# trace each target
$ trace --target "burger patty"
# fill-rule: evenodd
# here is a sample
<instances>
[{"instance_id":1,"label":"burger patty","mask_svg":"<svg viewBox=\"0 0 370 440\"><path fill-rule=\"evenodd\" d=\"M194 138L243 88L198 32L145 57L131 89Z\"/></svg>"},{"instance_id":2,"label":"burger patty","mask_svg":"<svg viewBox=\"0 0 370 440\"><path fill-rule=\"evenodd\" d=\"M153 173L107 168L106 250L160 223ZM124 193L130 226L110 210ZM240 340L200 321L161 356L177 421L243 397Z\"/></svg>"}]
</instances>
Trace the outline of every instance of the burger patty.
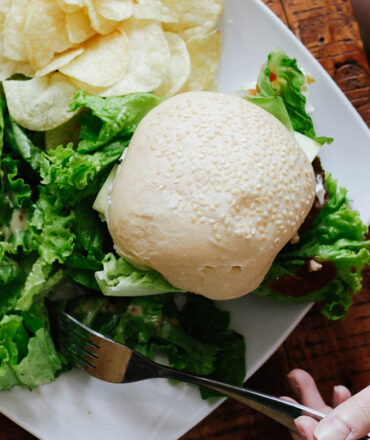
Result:
<instances>
[{"instance_id":1,"label":"burger patty","mask_svg":"<svg viewBox=\"0 0 370 440\"><path fill-rule=\"evenodd\" d=\"M298 231L298 235L302 232L306 230L310 227L314 220L319 214L324 206L327 204L329 196L328 195L328 191L325 180L325 173L321 165L320 159L317 156L312 163L315 175L316 185L316 195L312 207L305 220Z\"/></svg>"},{"instance_id":2,"label":"burger patty","mask_svg":"<svg viewBox=\"0 0 370 440\"><path fill-rule=\"evenodd\" d=\"M332 262L326 261L317 262L314 258L310 258L305 263L295 275L286 275L278 279L274 280L269 284L269 288L274 292L280 293L288 296L301 297L324 286L335 277L337 271L335 266ZM328 190L325 181L325 173L321 165L320 159L316 157L312 164L314 170L316 183L316 195L312 207L305 220L301 226L297 234L287 246L291 247L299 241L299 234L308 229L319 214L328 201Z\"/></svg>"},{"instance_id":3,"label":"burger patty","mask_svg":"<svg viewBox=\"0 0 370 440\"><path fill-rule=\"evenodd\" d=\"M321 288L331 281L336 275L337 270L334 264L329 261L321 261L319 262L312 258L313 259L308 259L295 275L286 275L280 278L274 280L268 285L271 291L293 297L301 297Z\"/></svg>"}]
</instances>

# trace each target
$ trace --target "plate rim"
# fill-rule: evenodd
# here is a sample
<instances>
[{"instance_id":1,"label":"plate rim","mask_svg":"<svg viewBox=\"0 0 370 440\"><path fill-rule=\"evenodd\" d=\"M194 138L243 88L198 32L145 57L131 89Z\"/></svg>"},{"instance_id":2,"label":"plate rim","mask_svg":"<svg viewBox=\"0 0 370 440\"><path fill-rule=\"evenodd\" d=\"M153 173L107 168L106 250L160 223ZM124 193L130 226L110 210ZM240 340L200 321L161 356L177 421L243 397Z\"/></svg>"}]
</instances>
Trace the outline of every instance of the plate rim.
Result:
<instances>
[{"instance_id":1,"label":"plate rim","mask_svg":"<svg viewBox=\"0 0 370 440\"><path fill-rule=\"evenodd\" d=\"M293 40L300 50L303 51L310 60L315 63L318 69L331 83L336 92L336 94L340 99L345 107L349 109L353 118L368 132L370 139L370 132L367 125L354 106L337 84L321 64L311 53L308 49L299 39L289 27L283 23L275 13L261 0L247 0L258 8L274 22L279 29L279 31L283 33ZM245 381L249 379L272 355L282 344L288 337L312 307L312 303L308 303L306 307L296 315L297 316L286 331L277 339L275 343L261 358L248 373ZM196 426L202 420L214 411L222 403L227 399L223 398L208 407L205 406L202 410L186 421L174 434L177 439ZM36 437L42 439L37 432L29 423L25 422L16 414L10 414L0 401L0 409L3 414L12 421ZM233 0L224 0L228 2Z\"/></svg>"}]
</instances>

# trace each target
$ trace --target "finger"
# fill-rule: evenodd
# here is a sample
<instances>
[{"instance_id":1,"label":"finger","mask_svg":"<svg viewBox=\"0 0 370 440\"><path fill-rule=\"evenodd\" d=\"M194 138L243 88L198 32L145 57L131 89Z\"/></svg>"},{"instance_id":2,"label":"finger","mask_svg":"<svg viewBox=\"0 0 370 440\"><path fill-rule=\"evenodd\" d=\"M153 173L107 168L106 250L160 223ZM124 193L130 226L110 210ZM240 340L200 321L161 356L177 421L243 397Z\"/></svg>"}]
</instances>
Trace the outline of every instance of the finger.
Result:
<instances>
[{"instance_id":1,"label":"finger","mask_svg":"<svg viewBox=\"0 0 370 440\"><path fill-rule=\"evenodd\" d=\"M307 440L314 440L314 436L313 435L315 429L318 424L319 423L310 417L305 416L301 416L296 419L295 422L298 431L302 439Z\"/></svg>"},{"instance_id":2,"label":"finger","mask_svg":"<svg viewBox=\"0 0 370 440\"><path fill-rule=\"evenodd\" d=\"M293 440L306 440L303 436L292 431L289 431L291 436ZM281 396L280 399L289 400L289 402L298 403L298 402L290 397L286 396ZM296 423L296 420L299 420L297 419L293 422Z\"/></svg>"},{"instance_id":3,"label":"finger","mask_svg":"<svg viewBox=\"0 0 370 440\"><path fill-rule=\"evenodd\" d=\"M280 398L294 403L298 403L296 400L288 396L281 396Z\"/></svg>"},{"instance_id":4,"label":"finger","mask_svg":"<svg viewBox=\"0 0 370 440\"><path fill-rule=\"evenodd\" d=\"M332 410L323 400L314 380L306 371L299 369L293 369L288 375L288 379L293 389L299 398L302 404L322 412L326 414Z\"/></svg>"},{"instance_id":5,"label":"finger","mask_svg":"<svg viewBox=\"0 0 370 440\"><path fill-rule=\"evenodd\" d=\"M290 431L291 436L293 440L302 440L302 437L298 434L292 431ZM297 401L290 397L286 396L282 396L279 398L286 400L287 400L294 403L298 403Z\"/></svg>"},{"instance_id":6,"label":"finger","mask_svg":"<svg viewBox=\"0 0 370 440\"><path fill-rule=\"evenodd\" d=\"M332 405L334 408L341 404L345 401L351 397L351 393L345 386L339 385L340 386L335 386L333 390Z\"/></svg>"},{"instance_id":7,"label":"finger","mask_svg":"<svg viewBox=\"0 0 370 440\"><path fill-rule=\"evenodd\" d=\"M370 385L368 387L344 402L333 410L330 415L324 418L317 426L314 432L314 435L317 440L353 440L358 439L366 435L370 430Z\"/></svg>"}]
</instances>

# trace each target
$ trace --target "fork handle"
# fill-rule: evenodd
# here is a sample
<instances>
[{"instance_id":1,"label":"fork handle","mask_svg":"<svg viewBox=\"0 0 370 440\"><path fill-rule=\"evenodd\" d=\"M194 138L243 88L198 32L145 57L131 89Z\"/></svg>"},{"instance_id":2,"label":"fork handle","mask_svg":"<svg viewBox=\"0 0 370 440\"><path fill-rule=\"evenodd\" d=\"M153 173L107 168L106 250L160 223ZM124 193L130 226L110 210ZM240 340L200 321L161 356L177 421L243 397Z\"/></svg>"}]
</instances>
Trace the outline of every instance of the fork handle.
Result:
<instances>
[{"instance_id":1,"label":"fork handle","mask_svg":"<svg viewBox=\"0 0 370 440\"><path fill-rule=\"evenodd\" d=\"M298 433L294 420L301 416L309 416L318 421L322 420L327 415L300 404L252 390L247 388L235 386L203 377L183 372L161 365L157 377L179 380L208 388L214 390L238 401L252 408L273 419L279 423L285 426L292 431ZM369 440L370 438L368 435L358 440Z\"/></svg>"},{"instance_id":2,"label":"fork handle","mask_svg":"<svg viewBox=\"0 0 370 440\"><path fill-rule=\"evenodd\" d=\"M320 420L325 417L325 414L311 409L299 404L242 387L238 387L203 377L183 372L161 365L157 372L157 377L179 380L205 387L218 392L234 399L266 415L295 432L297 431L294 421L297 417L304 415L312 417L316 420Z\"/></svg>"}]
</instances>

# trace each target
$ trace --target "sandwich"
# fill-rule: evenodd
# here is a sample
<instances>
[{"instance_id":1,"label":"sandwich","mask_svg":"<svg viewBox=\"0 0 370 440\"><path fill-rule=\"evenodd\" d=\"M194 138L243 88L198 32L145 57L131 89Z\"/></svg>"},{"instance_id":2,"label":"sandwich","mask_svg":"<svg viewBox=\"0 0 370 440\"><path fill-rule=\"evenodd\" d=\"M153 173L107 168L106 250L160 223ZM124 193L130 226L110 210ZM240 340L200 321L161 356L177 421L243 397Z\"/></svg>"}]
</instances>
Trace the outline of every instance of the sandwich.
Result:
<instances>
[{"instance_id":1,"label":"sandwich","mask_svg":"<svg viewBox=\"0 0 370 440\"><path fill-rule=\"evenodd\" d=\"M231 95L194 91L166 99L148 92L106 97L90 95L81 89L72 96L68 113L63 106L63 125L36 130L18 123L11 104L19 103L18 90L35 85L46 93L33 95L39 110L39 99L46 98L47 119L36 111L31 99L23 101L28 110L23 113L34 123L54 120L56 105L70 99L70 88L60 101L53 82L52 113L48 94L41 86L48 81L41 79L3 81L5 94L0 96L0 294L0 390L20 385L32 388L51 381L72 365L58 351L51 336L49 310L56 301L85 324L151 358L161 351L173 367L241 385L245 376L245 346L243 337L229 328L229 313L218 309L216 300L237 298L252 293L285 302L319 302L325 315L331 319L343 318L350 307L353 295L361 290L363 267L370 262L369 243L365 237L367 230L358 213L352 209L345 190L338 188L335 179L323 170L316 156L322 144L332 142L331 138L317 136L306 108L305 90L310 80L280 48L270 54L256 82ZM52 73L49 79L62 80L61 73Z\"/></svg>"},{"instance_id":2,"label":"sandwich","mask_svg":"<svg viewBox=\"0 0 370 440\"><path fill-rule=\"evenodd\" d=\"M313 169L303 150L295 141L284 125L268 112L254 104L237 96L211 92L189 92L170 98L153 109L141 122L135 132L113 184L107 211L107 224L117 252L134 264L149 267L159 272L176 288L203 295L213 300L224 300L239 297L256 289L263 280L278 253L296 233L310 211L315 195L315 177Z\"/></svg>"},{"instance_id":3,"label":"sandwich","mask_svg":"<svg viewBox=\"0 0 370 440\"><path fill-rule=\"evenodd\" d=\"M115 255L108 256L103 270L96 273L96 279L102 292L111 296L129 296L135 294L135 287L113 267L123 260L139 270L158 273L177 291L189 291L217 301L236 298L251 292L285 302L319 302L325 315L332 320L344 317L352 302L352 295L361 291L362 270L369 261L369 242L364 238L367 230L358 213L351 209L346 190L338 187L333 177L324 171L317 155L323 144L332 142L333 138L316 136L311 117L306 110L307 85L313 80L299 69L296 62L278 48L269 55L256 83L233 95L210 92L194 92L181 94L166 100L151 110L139 124L118 168L113 170L94 205L105 219L114 244ZM170 286L147 282L140 294L170 292Z\"/></svg>"}]
</instances>

